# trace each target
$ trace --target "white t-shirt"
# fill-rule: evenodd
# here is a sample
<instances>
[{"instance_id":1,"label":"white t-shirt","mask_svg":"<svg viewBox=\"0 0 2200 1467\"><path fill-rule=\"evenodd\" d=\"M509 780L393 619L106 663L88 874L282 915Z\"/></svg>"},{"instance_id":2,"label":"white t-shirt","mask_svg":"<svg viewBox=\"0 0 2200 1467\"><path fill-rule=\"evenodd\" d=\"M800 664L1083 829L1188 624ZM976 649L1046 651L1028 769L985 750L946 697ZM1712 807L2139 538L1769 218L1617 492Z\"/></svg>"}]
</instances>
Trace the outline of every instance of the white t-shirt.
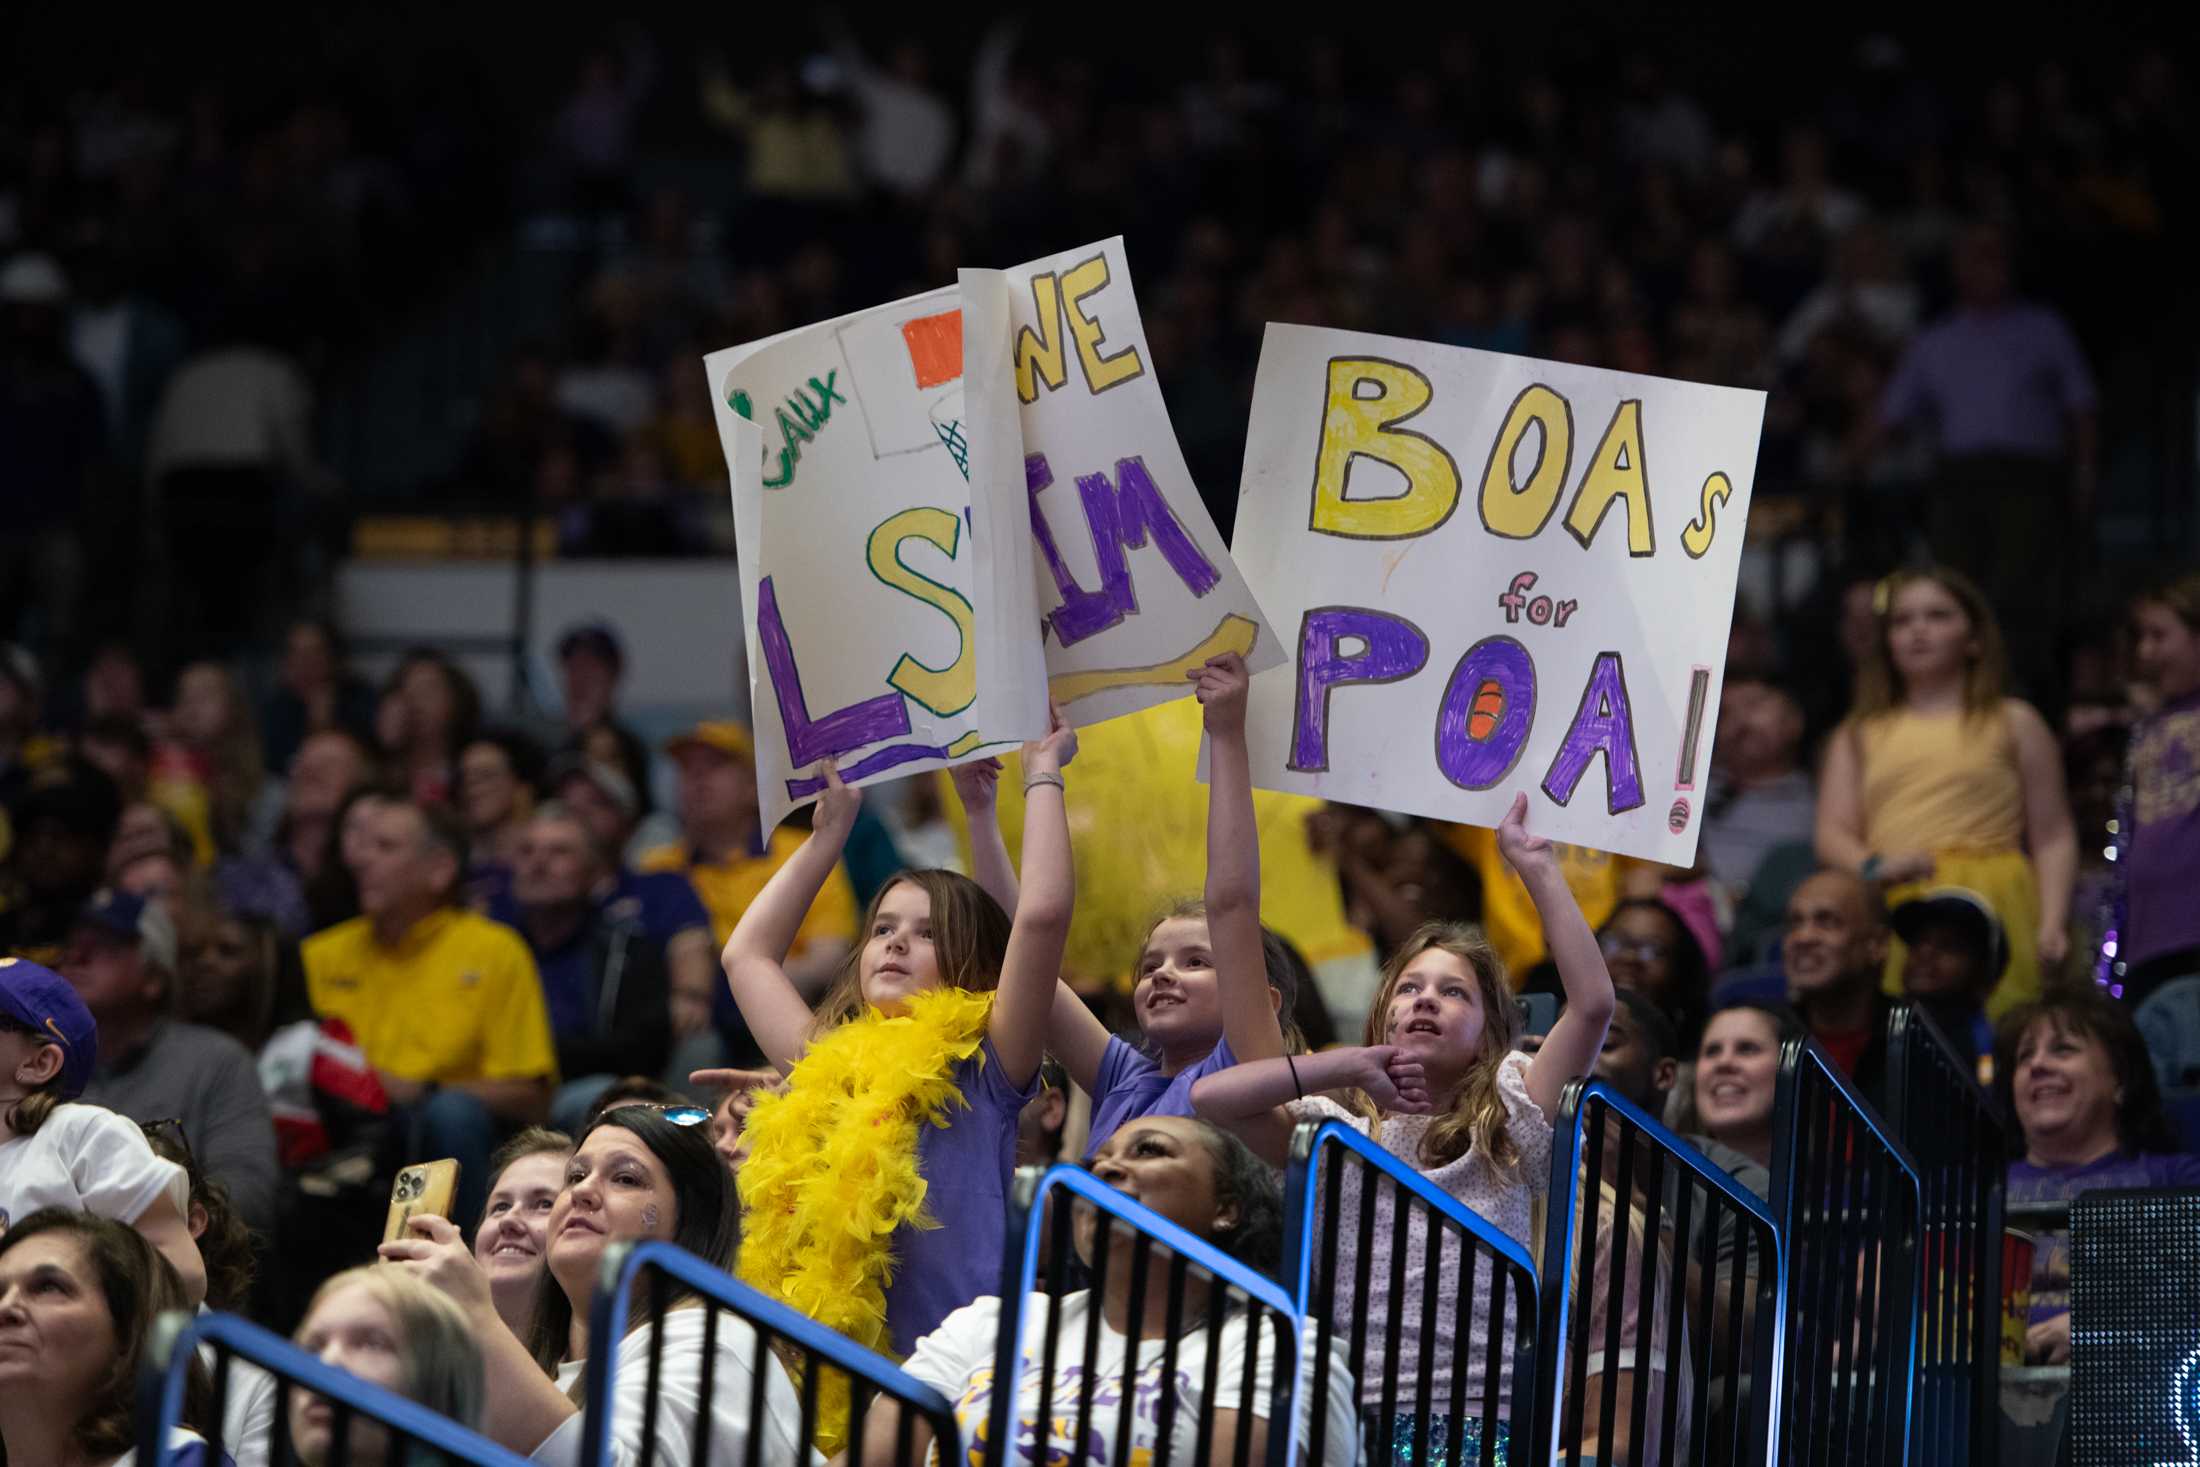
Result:
<instances>
[{"instance_id":1,"label":"white t-shirt","mask_svg":"<svg viewBox=\"0 0 2200 1467\"><path fill-rule=\"evenodd\" d=\"M237 1467L265 1467L270 1459L273 1421L280 1388L278 1378L251 1362L231 1356L222 1408L221 1446ZM201 1342L198 1352L211 1380L215 1369L217 1352L211 1344ZM202 1316L210 1312L202 1303L199 1312Z\"/></svg>"},{"instance_id":2,"label":"white t-shirt","mask_svg":"<svg viewBox=\"0 0 2200 1467\"><path fill-rule=\"evenodd\" d=\"M1073 1450L1091 1293L1082 1291L1062 1297L1056 1322L1057 1376L1049 1406L1053 1418L1047 1462L1099 1467L1114 1461L1120 1420L1127 1338L1101 1322L1090 1439L1081 1452ZM988 1295L954 1312L919 1342L902 1369L941 1392L954 1404L969 1467L981 1467L992 1400L1001 1300ZM1178 1341L1175 1378L1176 1406L1171 1426L1171 1459L1188 1465L1196 1459L1196 1430L1206 1378L1207 1329L1188 1330ZM1047 1295L1034 1292L1027 1303L1022 1375L1018 1387L1018 1441L1007 1463L1035 1464L1036 1412L1043 1375ZM1139 1344L1129 1461L1150 1461L1158 1443L1164 1342L1142 1337ZM1341 1364L1330 1371L1324 1467L1348 1467L1358 1459L1359 1438L1352 1380ZM1215 1411L1247 1409L1242 1390L1248 1341L1247 1318L1241 1311L1225 1321L1219 1333L1220 1352ZM1271 1338L1264 1341L1256 1365L1251 1411L1265 1420L1276 1352ZM1299 1441L1309 1438L1310 1404L1302 1393L1299 1409ZM1309 1323L1301 1358L1312 1349L1313 1329Z\"/></svg>"},{"instance_id":3,"label":"white t-shirt","mask_svg":"<svg viewBox=\"0 0 2200 1467\"><path fill-rule=\"evenodd\" d=\"M652 1331L662 1327L664 1336L656 1425L657 1460L684 1463L695 1457L706 1311L700 1307L670 1310L660 1325L643 1325L620 1341L608 1462L618 1467L640 1461ZM751 1425L748 1415L758 1338L747 1322L721 1310L717 1328L716 1357L709 1422L711 1461L733 1463L744 1461ZM775 1464L822 1463L822 1459L801 1436L800 1406L792 1385L775 1357L768 1357L761 1461ZM582 1415L567 1419L529 1455L537 1462L572 1467L580 1461L584 1427ZM557 1385L570 1392L585 1368L585 1360L561 1365Z\"/></svg>"},{"instance_id":4,"label":"white t-shirt","mask_svg":"<svg viewBox=\"0 0 2200 1467\"><path fill-rule=\"evenodd\" d=\"M79 1211L126 1224L135 1224L164 1194L174 1203L179 1217L189 1216L189 1184L185 1169L154 1154L137 1124L103 1107L81 1102L60 1105L34 1135L14 1137L0 1145L0 1229L47 1206Z\"/></svg>"},{"instance_id":5,"label":"white t-shirt","mask_svg":"<svg viewBox=\"0 0 2200 1467\"><path fill-rule=\"evenodd\" d=\"M199 1434L181 1427L170 1428L166 1444L168 1450L165 1454L169 1467L213 1467L222 1460ZM136 1460L134 1446L111 1462L108 1467L134 1467Z\"/></svg>"}]
</instances>

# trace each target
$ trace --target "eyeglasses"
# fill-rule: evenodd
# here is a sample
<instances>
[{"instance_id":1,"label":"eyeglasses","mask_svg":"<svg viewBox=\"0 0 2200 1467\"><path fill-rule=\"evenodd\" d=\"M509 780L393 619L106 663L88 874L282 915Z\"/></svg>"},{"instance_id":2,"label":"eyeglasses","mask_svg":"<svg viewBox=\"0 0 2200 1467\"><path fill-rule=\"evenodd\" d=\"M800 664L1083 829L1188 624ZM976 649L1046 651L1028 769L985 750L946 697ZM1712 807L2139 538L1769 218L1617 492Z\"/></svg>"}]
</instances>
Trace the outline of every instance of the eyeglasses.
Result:
<instances>
[{"instance_id":1,"label":"eyeglasses","mask_svg":"<svg viewBox=\"0 0 2200 1467\"><path fill-rule=\"evenodd\" d=\"M141 1123L141 1131L149 1139L167 1135L171 1137L174 1143L184 1154L187 1164L191 1163L194 1156L180 1118L171 1117L152 1120Z\"/></svg>"},{"instance_id":2,"label":"eyeglasses","mask_svg":"<svg viewBox=\"0 0 2200 1467\"><path fill-rule=\"evenodd\" d=\"M1608 957L1626 956L1644 964L1664 959L1670 955L1671 949L1668 944L1652 940L1630 942L1614 935L1606 935L1599 940L1600 950Z\"/></svg>"}]
</instances>

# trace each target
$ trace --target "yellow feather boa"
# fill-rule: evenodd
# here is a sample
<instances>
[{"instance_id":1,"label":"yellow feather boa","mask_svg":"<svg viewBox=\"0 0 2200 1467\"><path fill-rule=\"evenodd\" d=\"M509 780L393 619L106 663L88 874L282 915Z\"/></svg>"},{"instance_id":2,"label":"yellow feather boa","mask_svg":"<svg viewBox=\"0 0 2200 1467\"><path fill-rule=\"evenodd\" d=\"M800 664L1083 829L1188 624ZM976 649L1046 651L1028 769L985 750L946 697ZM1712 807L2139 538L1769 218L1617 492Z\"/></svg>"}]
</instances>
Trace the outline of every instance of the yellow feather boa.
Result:
<instances>
[{"instance_id":1,"label":"yellow feather boa","mask_svg":"<svg viewBox=\"0 0 2200 1467\"><path fill-rule=\"evenodd\" d=\"M737 1276L771 1297L875 1351L890 1349L884 1293L893 1276L893 1237L901 1227L937 1228L924 1203L928 1188L918 1164L918 1124L945 1125L951 1109L969 1104L953 1083L956 1066L981 1050L994 995L943 987L911 998L904 1015L889 1018L875 1009L814 1041L790 1072L783 1091L761 1096L744 1126L749 1149L737 1181L745 1213ZM821 1381L818 1446L831 1455L846 1411L847 1381L835 1371Z\"/></svg>"}]
</instances>

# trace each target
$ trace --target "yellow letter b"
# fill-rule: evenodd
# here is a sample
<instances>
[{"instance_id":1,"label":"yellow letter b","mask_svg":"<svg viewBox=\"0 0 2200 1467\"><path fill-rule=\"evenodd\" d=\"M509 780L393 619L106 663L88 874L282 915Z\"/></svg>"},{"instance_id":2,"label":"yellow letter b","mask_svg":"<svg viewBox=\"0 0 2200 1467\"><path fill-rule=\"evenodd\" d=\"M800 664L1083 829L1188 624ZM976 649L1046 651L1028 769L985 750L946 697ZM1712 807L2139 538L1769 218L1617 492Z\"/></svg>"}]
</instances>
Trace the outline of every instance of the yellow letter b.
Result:
<instances>
[{"instance_id":1,"label":"yellow letter b","mask_svg":"<svg viewBox=\"0 0 2200 1467\"><path fill-rule=\"evenodd\" d=\"M1460 492L1460 477L1453 458L1430 437L1396 426L1423 412L1433 396L1430 381L1413 367L1377 358L1335 358L1329 364L1325 405L1316 468L1310 529L1346 538L1397 539L1422 535L1444 524L1456 507ZM1345 498L1346 482L1353 460L1362 457L1390 465L1406 478L1404 493L1380 498Z\"/></svg>"}]
</instances>

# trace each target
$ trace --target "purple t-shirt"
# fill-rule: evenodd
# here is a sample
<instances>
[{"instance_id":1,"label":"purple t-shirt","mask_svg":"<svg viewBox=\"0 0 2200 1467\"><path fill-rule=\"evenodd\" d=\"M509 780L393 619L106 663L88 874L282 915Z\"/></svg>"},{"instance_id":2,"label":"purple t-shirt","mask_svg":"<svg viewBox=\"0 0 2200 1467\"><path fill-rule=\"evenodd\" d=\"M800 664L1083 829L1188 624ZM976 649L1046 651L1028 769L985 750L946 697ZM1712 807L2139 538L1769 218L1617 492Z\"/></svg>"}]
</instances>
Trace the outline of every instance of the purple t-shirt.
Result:
<instances>
[{"instance_id":1,"label":"purple t-shirt","mask_svg":"<svg viewBox=\"0 0 2200 1467\"><path fill-rule=\"evenodd\" d=\"M1879 415L1891 427L1929 415L1937 422L1940 451L1951 456L2000 453L2052 459L2066 452L2069 416L2093 408L2096 396L2092 378L2074 337L2059 315L2039 305L2012 303L1990 310L1960 310L1918 336L1906 351L1883 396Z\"/></svg>"},{"instance_id":2,"label":"purple t-shirt","mask_svg":"<svg viewBox=\"0 0 2200 1467\"><path fill-rule=\"evenodd\" d=\"M1238 1063L1224 1039L1203 1059L1172 1076L1164 1074L1156 1061L1118 1037L1110 1037L1098 1070L1087 1149L1088 1159L1123 1123L1146 1116L1192 1116L1191 1089L1199 1079Z\"/></svg>"},{"instance_id":3,"label":"purple t-shirt","mask_svg":"<svg viewBox=\"0 0 2200 1467\"><path fill-rule=\"evenodd\" d=\"M2200 1186L2200 1158L2191 1155L2135 1154L2116 1152L2084 1166L2040 1168L2020 1158L2008 1166L2006 1194L2007 1204L2067 1201L2093 1190ZM2070 1249L2067 1229L2027 1229L2035 1234L2030 1322L2036 1324L2070 1310Z\"/></svg>"},{"instance_id":4,"label":"purple t-shirt","mask_svg":"<svg viewBox=\"0 0 2200 1467\"><path fill-rule=\"evenodd\" d=\"M920 1338L935 1329L948 1314L982 1296L998 1293L1006 1230L1006 1192L1013 1169L1020 1111L1036 1092L1036 1074L1019 1090L1005 1076L990 1036L977 1055L958 1064L954 1081L969 1107L949 1110L945 1124L919 1126L918 1165L927 1183L926 1208L940 1225L930 1229L903 1227L894 1239L894 1278L886 1290L887 1321L896 1353L906 1358Z\"/></svg>"},{"instance_id":5,"label":"purple t-shirt","mask_svg":"<svg viewBox=\"0 0 2200 1467\"><path fill-rule=\"evenodd\" d=\"M2193 874L2200 869L2200 693L2169 704L2136 727L2131 740L2131 831L2124 871L2128 900L2122 957L2131 965L2200 945L2200 903L2193 900Z\"/></svg>"}]
</instances>

